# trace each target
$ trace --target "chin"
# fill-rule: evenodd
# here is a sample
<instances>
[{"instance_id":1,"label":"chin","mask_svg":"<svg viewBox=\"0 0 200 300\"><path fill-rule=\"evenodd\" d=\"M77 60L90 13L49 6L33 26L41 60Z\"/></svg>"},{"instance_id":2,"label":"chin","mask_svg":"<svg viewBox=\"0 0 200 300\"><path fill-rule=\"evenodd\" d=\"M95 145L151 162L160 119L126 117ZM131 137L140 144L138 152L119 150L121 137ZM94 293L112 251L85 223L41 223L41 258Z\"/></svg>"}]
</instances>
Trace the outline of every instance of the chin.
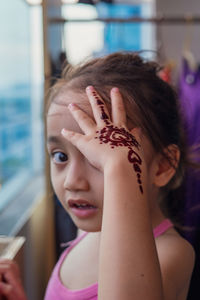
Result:
<instances>
[{"instance_id":1,"label":"chin","mask_svg":"<svg viewBox=\"0 0 200 300\"><path fill-rule=\"evenodd\" d=\"M95 222L91 220L83 220L85 221L79 220L72 218L72 219L75 224L79 229L84 231L87 232L100 232L101 230L101 222Z\"/></svg>"}]
</instances>

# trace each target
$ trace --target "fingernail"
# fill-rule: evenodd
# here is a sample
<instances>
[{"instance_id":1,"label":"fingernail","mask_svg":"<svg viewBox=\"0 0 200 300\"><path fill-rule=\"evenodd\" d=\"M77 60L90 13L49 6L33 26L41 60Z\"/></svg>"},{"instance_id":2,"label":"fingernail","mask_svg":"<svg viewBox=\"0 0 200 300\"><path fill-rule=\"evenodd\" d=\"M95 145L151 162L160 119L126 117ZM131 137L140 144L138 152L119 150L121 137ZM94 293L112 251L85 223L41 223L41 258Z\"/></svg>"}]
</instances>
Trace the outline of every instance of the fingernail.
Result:
<instances>
[{"instance_id":1,"label":"fingernail","mask_svg":"<svg viewBox=\"0 0 200 300\"><path fill-rule=\"evenodd\" d=\"M64 127L61 131L61 134L64 135L65 135L67 131Z\"/></svg>"},{"instance_id":2,"label":"fingernail","mask_svg":"<svg viewBox=\"0 0 200 300\"><path fill-rule=\"evenodd\" d=\"M67 139L70 139L76 134L72 131L70 131L64 128L61 130L61 134Z\"/></svg>"},{"instance_id":3,"label":"fingernail","mask_svg":"<svg viewBox=\"0 0 200 300\"><path fill-rule=\"evenodd\" d=\"M72 110L76 108L76 107L75 103L70 103L68 106L69 109Z\"/></svg>"},{"instance_id":4,"label":"fingernail","mask_svg":"<svg viewBox=\"0 0 200 300\"><path fill-rule=\"evenodd\" d=\"M111 91L116 93L119 92L119 88L115 87L114 88L113 87Z\"/></svg>"},{"instance_id":5,"label":"fingernail","mask_svg":"<svg viewBox=\"0 0 200 300\"><path fill-rule=\"evenodd\" d=\"M88 91L94 91L94 87L92 86L87 86L86 89Z\"/></svg>"}]
</instances>

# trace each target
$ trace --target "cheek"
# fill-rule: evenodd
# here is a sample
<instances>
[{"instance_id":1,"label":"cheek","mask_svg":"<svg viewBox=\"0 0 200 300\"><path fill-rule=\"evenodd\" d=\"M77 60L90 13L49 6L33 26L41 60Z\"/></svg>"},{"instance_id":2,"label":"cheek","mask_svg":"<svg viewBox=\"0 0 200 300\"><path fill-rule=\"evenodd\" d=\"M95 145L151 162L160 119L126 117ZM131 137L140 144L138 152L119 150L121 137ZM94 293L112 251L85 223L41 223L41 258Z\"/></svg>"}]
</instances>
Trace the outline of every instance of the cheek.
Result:
<instances>
[{"instance_id":1,"label":"cheek","mask_svg":"<svg viewBox=\"0 0 200 300\"><path fill-rule=\"evenodd\" d=\"M57 172L55 166L52 164L51 163L50 174L51 181L54 191L58 197L59 198L62 191L62 187L61 189L62 183L62 178L60 172Z\"/></svg>"},{"instance_id":2,"label":"cheek","mask_svg":"<svg viewBox=\"0 0 200 300\"><path fill-rule=\"evenodd\" d=\"M90 180L91 184L92 188L93 186L93 191L94 189L96 196L97 194L98 200L99 202L103 202L104 188L104 178L103 173L99 172L100 171L95 170L95 172L93 172Z\"/></svg>"}]
</instances>

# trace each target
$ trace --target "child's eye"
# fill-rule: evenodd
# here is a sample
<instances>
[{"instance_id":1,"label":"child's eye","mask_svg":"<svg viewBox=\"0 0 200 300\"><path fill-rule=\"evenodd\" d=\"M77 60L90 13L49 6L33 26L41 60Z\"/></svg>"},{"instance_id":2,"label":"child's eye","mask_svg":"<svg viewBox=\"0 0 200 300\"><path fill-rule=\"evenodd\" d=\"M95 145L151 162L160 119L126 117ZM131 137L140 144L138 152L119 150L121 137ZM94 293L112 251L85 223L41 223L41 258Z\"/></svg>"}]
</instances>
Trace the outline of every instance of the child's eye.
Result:
<instances>
[{"instance_id":1,"label":"child's eye","mask_svg":"<svg viewBox=\"0 0 200 300\"><path fill-rule=\"evenodd\" d=\"M58 152L51 153L53 154L51 155L53 159L54 162L58 164L60 164L65 163L68 159L68 157L65 153L61 152L58 151Z\"/></svg>"}]
</instances>

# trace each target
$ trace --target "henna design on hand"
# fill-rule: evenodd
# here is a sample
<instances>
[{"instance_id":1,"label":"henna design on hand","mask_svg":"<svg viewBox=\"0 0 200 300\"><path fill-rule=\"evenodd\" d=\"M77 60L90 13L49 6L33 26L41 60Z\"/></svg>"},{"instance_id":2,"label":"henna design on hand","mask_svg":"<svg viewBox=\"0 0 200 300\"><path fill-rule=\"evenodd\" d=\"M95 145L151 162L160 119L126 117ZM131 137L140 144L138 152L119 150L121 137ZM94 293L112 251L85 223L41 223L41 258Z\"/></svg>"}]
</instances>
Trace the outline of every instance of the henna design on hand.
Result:
<instances>
[{"instance_id":1,"label":"henna design on hand","mask_svg":"<svg viewBox=\"0 0 200 300\"><path fill-rule=\"evenodd\" d=\"M137 153L137 152L132 149L132 147L139 149L140 146L135 137L123 128L119 128L112 125L106 125L104 128L99 131L95 132L100 136L94 138L98 138L100 140L100 144L107 143L111 144L111 148L120 147L120 146L124 146L128 148L128 160L133 166L133 168L136 173L137 177L137 181L139 185L139 189L143 195L143 190L141 178L141 174L142 172L140 166L142 163L142 161L140 157Z\"/></svg>"},{"instance_id":2,"label":"henna design on hand","mask_svg":"<svg viewBox=\"0 0 200 300\"><path fill-rule=\"evenodd\" d=\"M100 144L107 143L109 143L112 149L116 147L124 146L128 148L128 160L133 166L133 168L136 173L137 177L137 181L139 185L140 192L143 194L143 190L141 178L141 174L142 172L140 167L142 163L142 160L138 154L131 148L134 147L139 150L140 145L132 134L128 132L125 128L121 127L120 128L113 125L111 123L109 120L109 116L105 113L104 106L104 104L100 98L95 91L92 91L93 95L97 102L97 105L100 107L101 111L101 119L105 121L104 122L106 126L102 129L100 131L96 131L97 134L98 132L98 137L94 137L100 140Z\"/></svg>"},{"instance_id":3,"label":"henna design on hand","mask_svg":"<svg viewBox=\"0 0 200 300\"><path fill-rule=\"evenodd\" d=\"M104 108L104 104L100 98L95 91L92 91L92 93L97 102L97 105L100 107L101 111L101 117L100 117L103 121L104 119L104 121L106 125L110 124L109 120L109 116L105 113Z\"/></svg>"}]
</instances>

